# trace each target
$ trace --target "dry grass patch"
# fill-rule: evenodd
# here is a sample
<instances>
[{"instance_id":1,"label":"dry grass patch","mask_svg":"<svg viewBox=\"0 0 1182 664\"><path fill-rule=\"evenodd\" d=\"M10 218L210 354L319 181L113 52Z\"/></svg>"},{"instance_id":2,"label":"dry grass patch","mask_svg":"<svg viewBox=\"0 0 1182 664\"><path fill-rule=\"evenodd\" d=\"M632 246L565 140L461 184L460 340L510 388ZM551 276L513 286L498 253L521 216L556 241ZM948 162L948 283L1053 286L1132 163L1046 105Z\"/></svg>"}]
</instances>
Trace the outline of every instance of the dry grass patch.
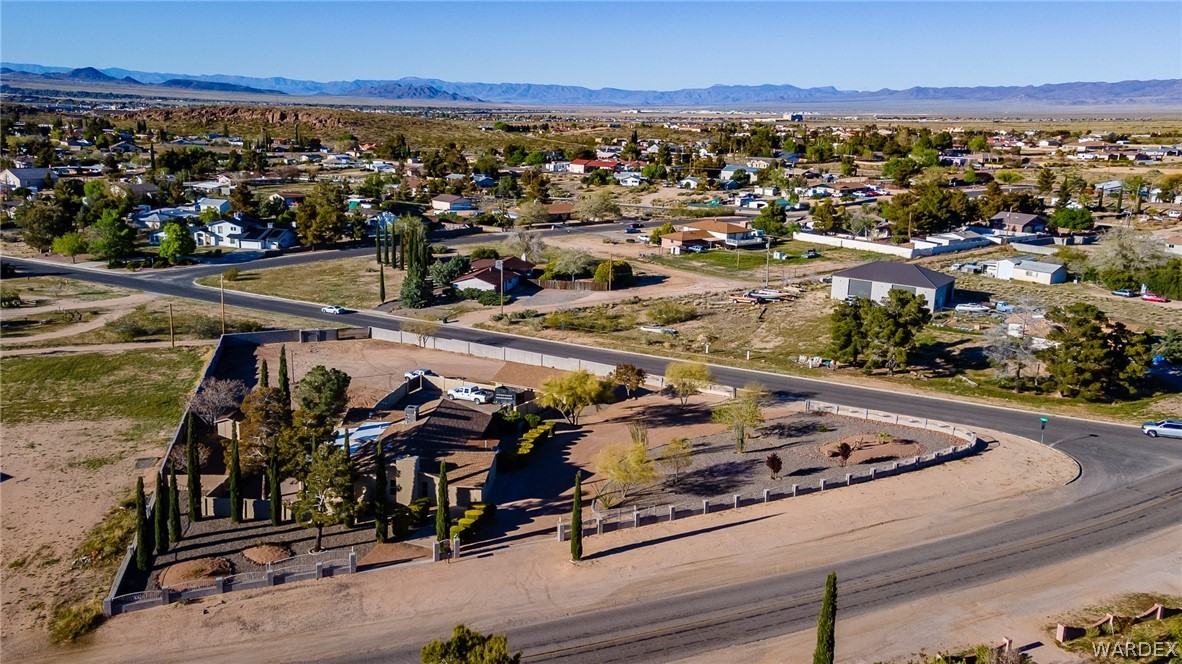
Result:
<instances>
[{"instance_id":1,"label":"dry grass patch","mask_svg":"<svg viewBox=\"0 0 1182 664\"><path fill-rule=\"evenodd\" d=\"M370 256L320 261L316 263L245 271L241 272L237 280L223 282L226 289L290 299L318 302L324 304L335 304L354 309L369 309L379 305L379 264ZM387 301L397 298L405 272L386 267L385 273ZM198 279L201 285L217 287L220 281L218 275Z\"/></svg>"}]
</instances>

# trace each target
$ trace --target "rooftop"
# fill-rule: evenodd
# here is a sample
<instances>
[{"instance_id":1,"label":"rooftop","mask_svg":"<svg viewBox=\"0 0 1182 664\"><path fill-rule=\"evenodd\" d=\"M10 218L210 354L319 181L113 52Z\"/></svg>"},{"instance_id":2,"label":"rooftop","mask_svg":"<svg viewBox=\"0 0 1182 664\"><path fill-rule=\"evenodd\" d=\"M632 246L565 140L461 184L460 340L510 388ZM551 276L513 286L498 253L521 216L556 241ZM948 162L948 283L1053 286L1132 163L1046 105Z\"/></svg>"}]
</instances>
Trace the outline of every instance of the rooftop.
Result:
<instances>
[{"instance_id":1,"label":"rooftop","mask_svg":"<svg viewBox=\"0 0 1182 664\"><path fill-rule=\"evenodd\" d=\"M873 281L922 288L939 288L955 282L954 278L926 268L907 263L888 261L875 261L834 273L833 277L840 277Z\"/></svg>"}]
</instances>

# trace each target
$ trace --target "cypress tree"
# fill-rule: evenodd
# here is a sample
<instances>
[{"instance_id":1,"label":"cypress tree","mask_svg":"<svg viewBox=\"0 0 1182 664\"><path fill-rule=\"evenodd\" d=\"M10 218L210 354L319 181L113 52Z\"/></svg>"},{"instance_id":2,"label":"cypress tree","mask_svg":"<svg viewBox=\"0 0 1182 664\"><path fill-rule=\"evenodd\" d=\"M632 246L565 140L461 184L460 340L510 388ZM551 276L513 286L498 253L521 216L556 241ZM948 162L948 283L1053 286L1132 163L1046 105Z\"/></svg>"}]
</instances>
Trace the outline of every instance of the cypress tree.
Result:
<instances>
[{"instance_id":1,"label":"cypress tree","mask_svg":"<svg viewBox=\"0 0 1182 664\"><path fill-rule=\"evenodd\" d=\"M168 500L169 511L168 526L170 539L173 543L177 543L182 539L178 488L176 476L175 466L171 466L168 489L169 501Z\"/></svg>"},{"instance_id":2,"label":"cypress tree","mask_svg":"<svg viewBox=\"0 0 1182 664\"><path fill-rule=\"evenodd\" d=\"M384 274L384 264L379 264L379 298L382 304L386 301L386 288Z\"/></svg>"},{"instance_id":3,"label":"cypress tree","mask_svg":"<svg viewBox=\"0 0 1182 664\"><path fill-rule=\"evenodd\" d=\"M157 473L155 491L155 506L153 512L154 538L155 548L157 555L164 555L169 550L168 513L168 498L167 489L162 474Z\"/></svg>"},{"instance_id":4,"label":"cypress tree","mask_svg":"<svg viewBox=\"0 0 1182 664\"><path fill-rule=\"evenodd\" d=\"M837 608L837 578L835 573L831 571L826 580L826 586L821 611L818 619L817 636L817 643L813 658L813 664L833 664L834 660L835 640L835 624Z\"/></svg>"},{"instance_id":5,"label":"cypress tree","mask_svg":"<svg viewBox=\"0 0 1182 664\"><path fill-rule=\"evenodd\" d=\"M229 478L230 521L237 524L242 520L241 487L241 473L239 455L239 444L236 429L231 436L231 455L229 471Z\"/></svg>"},{"instance_id":6,"label":"cypress tree","mask_svg":"<svg viewBox=\"0 0 1182 664\"><path fill-rule=\"evenodd\" d=\"M380 265L383 260L383 237L382 226L380 223L375 226L375 259Z\"/></svg>"},{"instance_id":7,"label":"cypress tree","mask_svg":"<svg viewBox=\"0 0 1182 664\"><path fill-rule=\"evenodd\" d=\"M436 532L437 540L442 541L450 540L449 519L449 514L450 508L447 481L447 470L445 462L441 462L437 490L437 501Z\"/></svg>"},{"instance_id":8,"label":"cypress tree","mask_svg":"<svg viewBox=\"0 0 1182 664\"><path fill-rule=\"evenodd\" d=\"M136 500L135 504L136 514L136 565L139 570L145 572L150 569L151 532L148 526L146 512L143 481L142 477L137 479Z\"/></svg>"},{"instance_id":9,"label":"cypress tree","mask_svg":"<svg viewBox=\"0 0 1182 664\"><path fill-rule=\"evenodd\" d=\"M270 472L267 479L271 486L271 525L276 526L283 522L283 494L279 485L281 479L279 476L279 455L275 450L271 450L271 457L268 462Z\"/></svg>"},{"instance_id":10,"label":"cypress tree","mask_svg":"<svg viewBox=\"0 0 1182 664\"><path fill-rule=\"evenodd\" d=\"M573 500L571 520L571 562L580 562L582 555L582 530L583 532L581 513L581 472L576 471L574 495Z\"/></svg>"},{"instance_id":11,"label":"cypress tree","mask_svg":"<svg viewBox=\"0 0 1182 664\"><path fill-rule=\"evenodd\" d=\"M384 446L381 442L377 441L374 461L375 465L374 518L375 528L375 540L381 544L387 541L389 533L387 511L388 484L384 451Z\"/></svg>"},{"instance_id":12,"label":"cypress tree","mask_svg":"<svg viewBox=\"0 0 1182 664\"><path fill-rule=\"evenodd\" d=\"M385 263L390 266L394 267L397 259L397 243L401 237L396 234L392 234L392 229L387 229L385 241Z\"/></svg>"},{"instance_id":13,"label":"cypress tree","mask_svg":"<svg viewBox=\"0 0 1182 664\"><path fill-rule=\"evenodd\" d=\"M350 450L350 437L346 426L344 437L345 462L348 469L349 479L343 500L348 504L352 504L356 501L353 483L353 479L354 475L352 463L352 458ZM350 528L356 526L356 520L355 518L356 510L351 510L345 524Z\"/></svg>"},{"instance_id":14,"label":"cypress tree","mask_svg":"<svg viewBox=\"0 0 1182 664\"><path fill-rule=\"evenodd\" d=\"M264 359L261 360L259 376L259 386L263 388L269 388L269 369L267 361Z\"/></svg>"},{"instance_id":15,"label":"cypress tree","mask_svg":"<svg viewBox=\"0 0 1182 664\"><path fill-rule=\"evenodd\" d=\"M201 491L199 457L194 430L194 416L189 414L186 444L187 468L188 515L191 523L199 521L201 517Z\"/></svg>"},{"instance_id":16,"label":"cypress tree","mask_svg":"<svg viewBox=\"0 0 1182 664\"><path fill-rule=\"evenodd\" d=\"M286 348L284 344L280 350L280 354L277 381L277 388L282 391L283 396L281 400L286 407L290 409L291 397L290 385L286 352Z\"/></svg>"}]
</instances>

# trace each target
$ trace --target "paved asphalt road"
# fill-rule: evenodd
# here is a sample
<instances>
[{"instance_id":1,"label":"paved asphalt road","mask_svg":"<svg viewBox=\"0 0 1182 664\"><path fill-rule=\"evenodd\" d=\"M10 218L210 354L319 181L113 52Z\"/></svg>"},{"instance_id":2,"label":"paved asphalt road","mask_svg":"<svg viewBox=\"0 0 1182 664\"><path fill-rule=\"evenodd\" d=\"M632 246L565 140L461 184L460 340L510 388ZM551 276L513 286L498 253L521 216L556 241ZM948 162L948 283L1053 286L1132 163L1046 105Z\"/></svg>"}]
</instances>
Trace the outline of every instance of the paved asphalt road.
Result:
<instances>
[{"instance_id":1,"label":"paved asphalt road","mask_svg":"<svg viewBox=\"0 0 1182 664\"><path fill-rule=\"evenodd\" d=\"M1051 416L1045 441L1079 461L1081 477L1063 489L1043 512L955 537L866 557L853 552L848 561L835 566L841 580L841 611L847 615L977 585L1111 546L1182 522L1182 442L1144 437L1135 427ZM815 617L826 568L767 576L759 581L556 619L538 624L505 626L514 648L523 648L529 661L594 662L661 661L810 628ZM850 406L871 408L998 430L1035 439L1039 438L1039 413L788 376L717 366L712 368L721 383L738 386L757 379L783 398L814 398ZM190 279L224 269L208 267L131 275L13 260L23 273L48 274L217 303L218 291L194 286ZM662 373L666 359L445 325L438 336L613 364L626 360L653 372ZM226 304L343 324L397 329L398 318L380 313L352 312L338 317L321 313L317 306L226 291ZM349 654L338 661L413 661L419 644L384 643L380 649ZM365 249L342 252L321 252L268 259L267 265L298 264L331 256L366 254Z\"/></svg>"}]
</instances>

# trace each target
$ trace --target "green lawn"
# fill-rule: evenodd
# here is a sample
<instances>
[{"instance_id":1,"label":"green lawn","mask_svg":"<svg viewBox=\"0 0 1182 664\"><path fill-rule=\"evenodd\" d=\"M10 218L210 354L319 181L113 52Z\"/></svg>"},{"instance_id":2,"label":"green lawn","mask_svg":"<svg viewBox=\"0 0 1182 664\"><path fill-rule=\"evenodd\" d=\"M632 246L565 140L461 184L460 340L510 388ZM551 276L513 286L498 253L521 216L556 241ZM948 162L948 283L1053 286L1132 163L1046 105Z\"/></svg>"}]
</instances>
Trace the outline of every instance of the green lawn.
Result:
<instances>
[{"instance_id":1,"label":"green lawn","mask_svg":"<svg viewBox=\"0 0 1182 664\"><path fill-rule=\"evenodd\" d=\"M136 430L155 431L177 423L183 411L183 397L192 390L206 360L208 348L181 347L138 350L119 353L87 353L63 355L16 356L0 358L0 373L5 378L0 386L0 401L3 405L3 420L7 425L40 421L94 421L110 419L136 420Z\"/></svg>"},{"instance_id":2,"label":"green lawn","mask_svg":"<svg viewBox=\"0 0 1182 664\"><path fill-rule=\"evenodd\" d=\"M371 309L380 304L378 264L371 256L322 261L309 264L243 271L237 280L223 282L226 289L326 304L335 304L354 309ZM386 300L397 299L404 272L387 267L385 272ZM217 287L220 281L218 276L210 276L197 280L202 285Z\"/></svg>"}]
</instances>

